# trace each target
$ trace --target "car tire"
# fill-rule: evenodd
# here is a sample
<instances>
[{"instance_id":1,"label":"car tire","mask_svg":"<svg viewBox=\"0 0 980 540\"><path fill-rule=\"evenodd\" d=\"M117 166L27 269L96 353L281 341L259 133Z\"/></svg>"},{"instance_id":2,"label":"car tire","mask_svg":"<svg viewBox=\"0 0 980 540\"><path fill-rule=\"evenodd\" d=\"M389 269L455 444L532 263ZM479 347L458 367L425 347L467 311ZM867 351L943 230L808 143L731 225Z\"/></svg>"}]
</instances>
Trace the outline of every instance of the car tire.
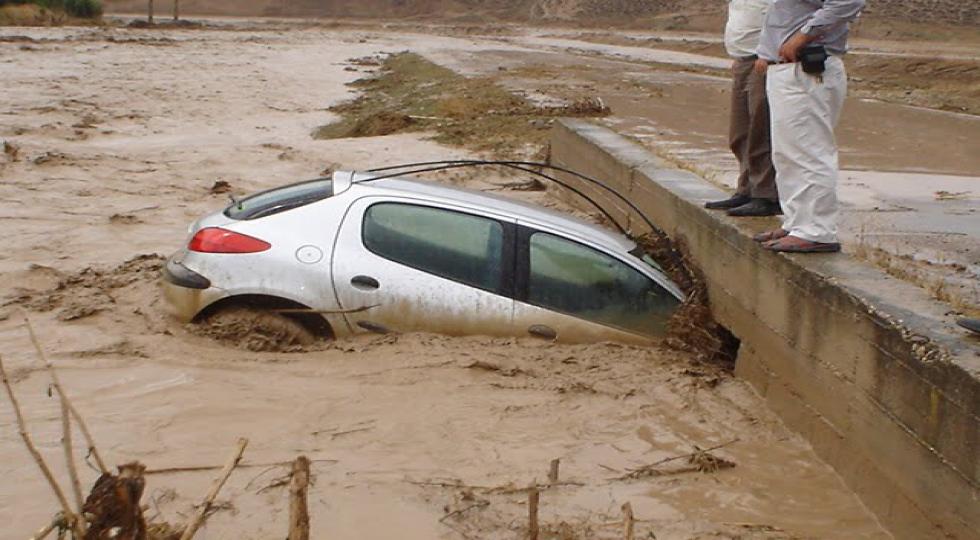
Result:
<instances>
[{"instance_id":1,"label":"car tire","mask_svg":"<svg viewBox=\"0 0 980 540\"><path fill-rule=\"evenodd\" d=\"M295 352L300 351L318 342L318 336L299 321L286 315L272 311L241 306L228 306L210 315L198 324L197 332L222 342L244 349L260 352Z\"/></svg>"}]
</instances>

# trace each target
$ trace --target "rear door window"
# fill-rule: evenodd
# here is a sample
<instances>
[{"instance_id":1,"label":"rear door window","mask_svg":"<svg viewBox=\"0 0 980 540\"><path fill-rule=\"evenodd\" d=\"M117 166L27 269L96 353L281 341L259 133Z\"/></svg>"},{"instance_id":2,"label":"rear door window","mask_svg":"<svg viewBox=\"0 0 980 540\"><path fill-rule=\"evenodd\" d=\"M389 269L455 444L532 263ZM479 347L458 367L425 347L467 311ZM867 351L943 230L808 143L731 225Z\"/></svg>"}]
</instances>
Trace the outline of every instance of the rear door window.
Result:
<instances>
[{"instance_id":1,"label":"rear door window","mask_svg":"<svg viewBox=\"0 0 980 540\"><path fill-rule=\"evenodd\" d=\"M526 298L529 303L599 323L646 335L663 335L666 318L675 310L679 302L672 294L648 277L619 259L573 241L546 233L536 232L529 237L529 269Z\"/></svg>"},{"instance_id":2,"label":"rear door window","mask_svg":"<svg viewBox=\"0 0 980 540\"><path fill-rule=\"evenodd\" d=\"M496 220L455 211L438 208L400 203L378 203L370 207L365 213L362 232L363 243L368 250L382 257L428 273L499 294L502 289L503 265L503 225Z\"/></svg>"}]
</instances>

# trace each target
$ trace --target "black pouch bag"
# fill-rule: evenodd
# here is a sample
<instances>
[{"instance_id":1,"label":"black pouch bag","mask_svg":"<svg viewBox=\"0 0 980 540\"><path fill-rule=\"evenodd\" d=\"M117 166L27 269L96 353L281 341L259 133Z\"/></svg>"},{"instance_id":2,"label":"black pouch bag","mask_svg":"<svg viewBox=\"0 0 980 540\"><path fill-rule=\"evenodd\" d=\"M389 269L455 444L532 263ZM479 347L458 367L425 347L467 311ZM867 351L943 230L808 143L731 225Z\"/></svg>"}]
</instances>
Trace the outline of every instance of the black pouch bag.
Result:
<instances>
[{"instance_id":1,"label":"black pouch bag","mask_svg":"<svg viewBox=\"0 0 980 540\"><path fill-rule=\"evenodd\" d=\"M808 45L800 50L798 56L804 72L810 74L822 74L825 70L825 62L828 57L828 53L823 45Z\"/></svg>"}]
</instances>

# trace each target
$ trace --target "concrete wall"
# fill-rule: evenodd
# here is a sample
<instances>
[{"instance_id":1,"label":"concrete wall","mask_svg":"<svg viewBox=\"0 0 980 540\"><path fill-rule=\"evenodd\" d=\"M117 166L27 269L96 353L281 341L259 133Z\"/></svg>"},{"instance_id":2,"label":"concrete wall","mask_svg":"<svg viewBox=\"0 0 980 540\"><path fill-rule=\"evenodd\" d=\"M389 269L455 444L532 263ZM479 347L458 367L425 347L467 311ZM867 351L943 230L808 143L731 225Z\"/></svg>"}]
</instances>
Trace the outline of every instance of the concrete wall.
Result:
<instances>
[{"instance_id":1,"label":"concrete wall","mask_svg":"<svg viewBox=\"0 0 980 540\"><path fill-rule=\"evenodd\" d=\"M742 340L735 373L749 381L791 428L801 433L898 538L979 538L980 518L980 349L952 327L943 307L930 300L923 291L843 255L783 255L763 251L750 237L761 228L774 228L779 222L764 220L738 220L702 209L703 202L724 194L692 173L670 167L639 145L601 127L577 120L564 120L555 127L552 140L552 163L603 179L628 197L671 236L684 238L708 280L712 309L717 319ZM562 177L577 187L582 184L569 176ZM613 207L613 214L623 214L622 208ZM631 221L634 230L639 231L637 219Z\"/></svg>"}]
</instances>

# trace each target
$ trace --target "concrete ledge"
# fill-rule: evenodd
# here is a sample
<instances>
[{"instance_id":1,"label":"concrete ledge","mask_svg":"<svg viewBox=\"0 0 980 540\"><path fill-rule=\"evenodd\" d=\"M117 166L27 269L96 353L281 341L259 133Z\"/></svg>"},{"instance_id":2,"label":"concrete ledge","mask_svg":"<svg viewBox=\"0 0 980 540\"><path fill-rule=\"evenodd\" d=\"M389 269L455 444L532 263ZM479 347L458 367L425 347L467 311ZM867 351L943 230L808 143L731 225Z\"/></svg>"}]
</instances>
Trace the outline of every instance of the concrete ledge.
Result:
<instances>
[{"instance_id":1,"label":"concrete ledge","mask_svg":"<svg viewBox=\"0 0 980 540\"><path fill-rule=\"evenodd\" d=\"M605 128L578 120L561 120L552 134L551 162L600 179L627 197L668 234L683 239L708 280L712 309L717 319L742 340L735 373L748 380L791 427L807 437L820 456L833 466L884 524L899 538L977 538L980 530L980 348L954 327L943 306L931 300L924 291L844 255L784 255L763 251L750 236L779 222L766 220L737 220L703 209L703 201L726 195L693 173L671 167L641 146ZM561 178L595 198L610 214L635 232L643 232L641 223L612 197L567 175ZM581 200L566 192L567 198L581 204Z\"/></svg>"}]
</instances>

